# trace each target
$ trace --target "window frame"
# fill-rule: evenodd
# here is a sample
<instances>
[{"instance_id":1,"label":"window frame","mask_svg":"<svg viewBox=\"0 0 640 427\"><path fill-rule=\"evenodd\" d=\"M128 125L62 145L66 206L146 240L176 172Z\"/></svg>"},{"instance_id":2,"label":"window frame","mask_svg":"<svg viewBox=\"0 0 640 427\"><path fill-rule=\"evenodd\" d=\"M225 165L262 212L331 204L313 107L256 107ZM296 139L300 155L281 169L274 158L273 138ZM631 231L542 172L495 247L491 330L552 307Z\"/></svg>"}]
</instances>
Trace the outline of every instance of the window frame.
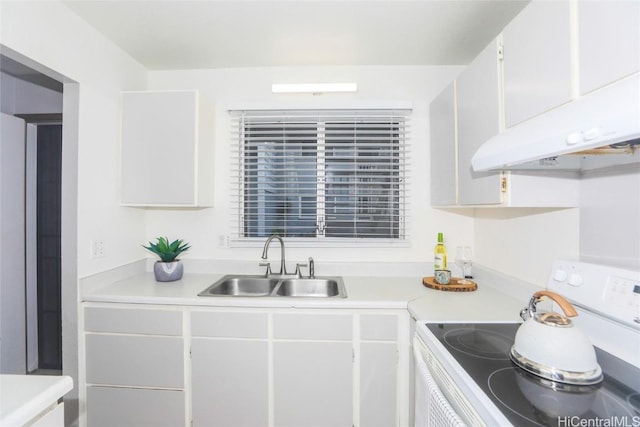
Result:
<instances>
[{"instance_id":1,"label":"window frame","mask_svg":"<svg viewBox=\"0 0 640 427\"><path fill-rule=\"evenodd\" d=\"M236 171L232 175L232 201L230 205L233 212L232 225L233 230L229 238L230 246L256 246L263 243L268 236L245 236L246 220L245 216L247 187L245 179L247 175L246 163L246 117L253 119L263 116L276 115L285 122L300 120L300 115L316 117L314 123L318 131L315 144L317 162L315 171L317 175L316 192L316 228L322 219L326 218L326 169L327 161L325 152L327 143L323 138L321 130L325 122L335 122L337 117L344 115L347 122L353 119L356 124L359 117L367 118L371 123L390 122L389 129L398 133L394 138L392 148L397 151L397 172L386 170L390 188L397 194L389 198L397 197L397 211L392 211L390 219L397 213L397 237L361 237L357 236L333 237L318 233L317 227L315 236L299 237L283 235L288 244L301 247L308 246L346 247L350 246L383 247L408 246L410 238L409 231L409 222L410 200L408 196L409 191L410 161L410 126L411 110L406 108L400 109L379 109L305 110L230 110L232 134L231 141L232 166L235 162ZM302 200L305 196L300 194L297 201L298 216L304 209ZM355 137L348 147L358 151L363 146L358 146ZM375 149L381 151L389 148L380 143ZM355 210L359 207L354 202L351 207ZM355 181L352 185L356 186L361 181Z\"/></svg>"}]
</instances>

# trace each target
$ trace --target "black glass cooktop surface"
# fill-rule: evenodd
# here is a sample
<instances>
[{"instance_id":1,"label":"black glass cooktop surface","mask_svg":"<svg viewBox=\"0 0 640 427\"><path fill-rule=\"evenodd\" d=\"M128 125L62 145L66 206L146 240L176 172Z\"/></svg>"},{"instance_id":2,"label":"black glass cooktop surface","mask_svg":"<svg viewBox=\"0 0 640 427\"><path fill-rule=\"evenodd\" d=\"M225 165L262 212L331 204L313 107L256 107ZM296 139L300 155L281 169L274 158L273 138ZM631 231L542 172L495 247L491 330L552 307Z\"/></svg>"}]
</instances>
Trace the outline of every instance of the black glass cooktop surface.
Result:
<instances>
[{"instance_id":1,"label":"black glass cooktop surface","mask_svg":"<svg viewBox=\"0 0 640 427\"><path fill-rule=\"evenodd\" d=\"M603 383L593 386L570 386L552 382L528 373L515 365L508 357L519 323L442 324L428 323L427 328L433 333L460 365L511 423L516 427L543 426L557 427L579 425L599 426L610 425L631 426L640 425L640 391L638 385L639 369L598 349L596 353L604 375Z\"/></svg>"}]
</instances>

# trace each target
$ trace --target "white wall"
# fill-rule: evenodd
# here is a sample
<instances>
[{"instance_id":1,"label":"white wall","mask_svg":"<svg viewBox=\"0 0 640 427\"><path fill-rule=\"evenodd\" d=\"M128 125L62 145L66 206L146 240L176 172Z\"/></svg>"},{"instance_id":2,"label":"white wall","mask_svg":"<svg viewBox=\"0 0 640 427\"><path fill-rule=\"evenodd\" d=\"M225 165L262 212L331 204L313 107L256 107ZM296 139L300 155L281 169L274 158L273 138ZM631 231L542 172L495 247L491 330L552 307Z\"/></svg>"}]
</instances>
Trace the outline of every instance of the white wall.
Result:
<instances>
[{"instance_id":1,"label":"white wall","mask_svg":"<svg viewBox=\"0 0 640 427\"><path fill-rule=\"evenodd\" d=\"M210 209L186 211L168 210L149 210L146 214L148 239L164 234L174 238L184 238L192 244L192 251L184 258L258 260L261 253L261 247L241 248L228 248L220 245L219 237L228 234L233 214L230 210L230 186L228 177L231 173L229 164L230 130L227 109L231 106L259 104L275 108L293 105L300 107L367 105L387 101L409 102L414 110L411 119L411 153L410 212L411 246L404 248L323 248L313 247L299 248L287 247L287 257L290 262L306 260L308 256L314 256L319 267L326 261L415 262L432 261L437 231L443 231L450 245L472 243L473 221L472 217L430 208L429 163L429 134L428 109L430 101L457 75L461 67L433 67L403 66L393 67L370 66L366 67L328 67L258 68L175 71L153 71L149 73L149 89L197 89L215 104L215 198L214 207ZM358 82L358 92L354 94L295 95L271 94L271 84L288 82Z\"/></svg>"},{"instance_id":2,"label":"white wall","mask_svg":"<svg viewBox=\"0 0 640 427\"><path fill-rule=\"evenodd\" d=\"M546 286L549 274L554 260L560 258L577 259L579 251L580 230L580 212L578 208L566 209L494 208L476 209L474 243L476 247L476 261L482 265L529 282L542 288Z\"/></svg>"},{"instance_id":3,"label":"white wall","mask_svg":"<svg viewBox=\"0 0 640 427\"><path fill-rule=\"evenodd\" d=\"M137 210L121 208L118 203L118 168L120 91L145 89L147 71L139 64L58 1L45 2L2 2L0 41L5 54L19 61L24 58L35 63L27 65L66 83L78 82L79 120L65 125L77 126L78 150L78 275L82 277L127 263L140 258L137 243L144 238L144 214ZM109 235L106 257L95 259L89 259L89 240Z\"/></svg>"},{"instance_id":4,"label":"white wall","mask_svg":"<svg viewBox=\"0 0 640 427\"><path fill-rule=\"evenodd\" d=\"M580 256L583 261L606 264L640 271L640 164L586 172L581 182L581 197Z\"/></svg>"},{"instance_id":5,"label":"white wall","mask_svg":"<svg viewBox=\"0 0 640 427\"><path fill-rule=\"evenodd\" d=\"M62 237L62 291L63 373L72 376L77 385L78 359L77 322L78 278L119 266L140 259L139 243L144 237L144 213L138 210L123 208L118 205L118 166L120 107L120 91L145 89L147 73L144 68L58 1L38 2L2 2L0 15L0 48L3 54L64 83L63 108ZM69 424L76 421L79 407L77 387L65 396L65 416ZM89 259L89 240L108 236L105 258Z\"/></svg>"},{"instance_id":6,"label":"white wall","mask_svg":"<svg viewBox=\"0 0 640 427\"><path fill-rule=\"evenodd\" d=\"M25 374L26 367L25 290L25 272L24 263L25 239L24 197L25 187L24 180L16 180L14 176L23 176L25 172L25 151L24 147L25 129L24 120L0 112L1 121L0 126L1 135L0 158L0 372L6 374Z\"/></svg>"},{"instance_id":7,"label":"white wall","mask_svg":"<svg viewBox=\"0 0 640 427\"><path fill-rule=\"evenodd\" d=\"M620 267L640 271L640 165L634 164L584 172L580 182L580 203L578 208L557 210L545 209L477 209L475 223L475 244L478 249L476 260L483 265L530 282L544 288L546 284L553 260L559 258L571 259Z\"/></svg>"}]
</instances>

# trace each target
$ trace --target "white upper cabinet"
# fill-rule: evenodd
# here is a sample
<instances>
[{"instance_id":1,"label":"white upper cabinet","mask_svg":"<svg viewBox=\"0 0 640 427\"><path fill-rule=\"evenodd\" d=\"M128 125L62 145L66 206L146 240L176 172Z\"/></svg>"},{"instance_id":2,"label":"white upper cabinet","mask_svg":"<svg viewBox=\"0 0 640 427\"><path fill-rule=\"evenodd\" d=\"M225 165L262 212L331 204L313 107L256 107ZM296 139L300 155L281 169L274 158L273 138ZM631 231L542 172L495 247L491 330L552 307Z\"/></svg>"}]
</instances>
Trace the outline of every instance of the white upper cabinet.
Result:
<instances>
[{"instance_id":1,"label":"white upper cabinet","mask_svg":"<svg viewBox=\"0 0 640 427\"><path fill-rule=\"evenodd\" d=\"M430 156L431 172L431 204L435 206L450 205L456 205L457 199L456 125L455 102L455 82L452 82L430 105L430 134L431 152Z\"/></svg>"},{"instance_id":2,"label":"white upper cabinet","mask_svg":"<svg viewBox=\"0 0 640 427\"><path fill-rule=\"evenodd\" d=\"M504 44L504 86L505 124L507 128L543 113L572 99L571 31L570 4L569 0L551 1L533 0L503 31Z\"/></svg>"},{"instance_id":3,"label":"white upper cabinet","mask_svg":"<svg viewBox=\"0 0 640 427\"><path fill-rule=\"evenodd\" d=\"M578 5L578 34L580 91L581 95L599 88L609 83L640 71L640 1L580 1Z\"/></svg>"},{"instance_id":4,"label":"white upper cabinet","mask_svg":"<svg viewBox=\"0 0 640 427\"><path fill-rule=\"evenodd\" d=\"M501 41L500 37L488 45L458 77L456 81L435 98L430 107L431 149L431 202L433 206L488 206L523 207L568 207L577 206L579 193L577 175L563 172L540 174L485 172L474 172L471 165L471 158L482 144L500 131L502 118L503 104L501 93L502 80L501 65Z\"/></svg>"},{"instance_id":5,"label":"white upper cabinet","mask_svg":"<svg viewBox=\"0 0 640 427\"><path fill-rule=\"evenodd\" d=\"M146 91L144 92L124 92L122 98L121 192L121 203L128 206L187 207L203 207L212 205L213 199L212 166L212 130L213 112L199 99L198 91Z\"/></svg>"},{"instance_id":6,"label":"white upper cabinet","mask_svg":"<svg viewBox=\"0 0 640 427\"><path fill-rule=\"evenodd\" d=\"M459 189L458 187L459 205L498 204L502 202L501 177L500 173L474 172L471 165L471 159L477 150L485 141L499 132L500 114L500 107L499 90L500 80L498 54L498 42L493 40L472 62L460 75L456 81L457 99L458 169Z\"/></svg>"}]
</instances>

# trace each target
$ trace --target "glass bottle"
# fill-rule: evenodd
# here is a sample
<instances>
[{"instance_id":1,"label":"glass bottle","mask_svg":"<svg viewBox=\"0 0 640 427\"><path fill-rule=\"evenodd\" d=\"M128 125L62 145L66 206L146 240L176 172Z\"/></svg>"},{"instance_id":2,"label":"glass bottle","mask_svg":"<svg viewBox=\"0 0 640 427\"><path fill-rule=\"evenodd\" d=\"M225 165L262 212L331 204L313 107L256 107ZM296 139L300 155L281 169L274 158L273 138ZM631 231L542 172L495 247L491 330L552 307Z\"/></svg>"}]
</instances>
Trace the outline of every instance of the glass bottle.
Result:
<instances>
[{"instance_id":1,"label":"glass bottle","mask_svg":"<svg viewBox=\"0 0 640 427\"><path fill-rule=\"evenodd\" d=\"M437 244L434 249L434 269L436 270L447 269L447 252L445 244L444 246L443 233L439 232L437 238Z\"/></svg>"}]
</instances>

